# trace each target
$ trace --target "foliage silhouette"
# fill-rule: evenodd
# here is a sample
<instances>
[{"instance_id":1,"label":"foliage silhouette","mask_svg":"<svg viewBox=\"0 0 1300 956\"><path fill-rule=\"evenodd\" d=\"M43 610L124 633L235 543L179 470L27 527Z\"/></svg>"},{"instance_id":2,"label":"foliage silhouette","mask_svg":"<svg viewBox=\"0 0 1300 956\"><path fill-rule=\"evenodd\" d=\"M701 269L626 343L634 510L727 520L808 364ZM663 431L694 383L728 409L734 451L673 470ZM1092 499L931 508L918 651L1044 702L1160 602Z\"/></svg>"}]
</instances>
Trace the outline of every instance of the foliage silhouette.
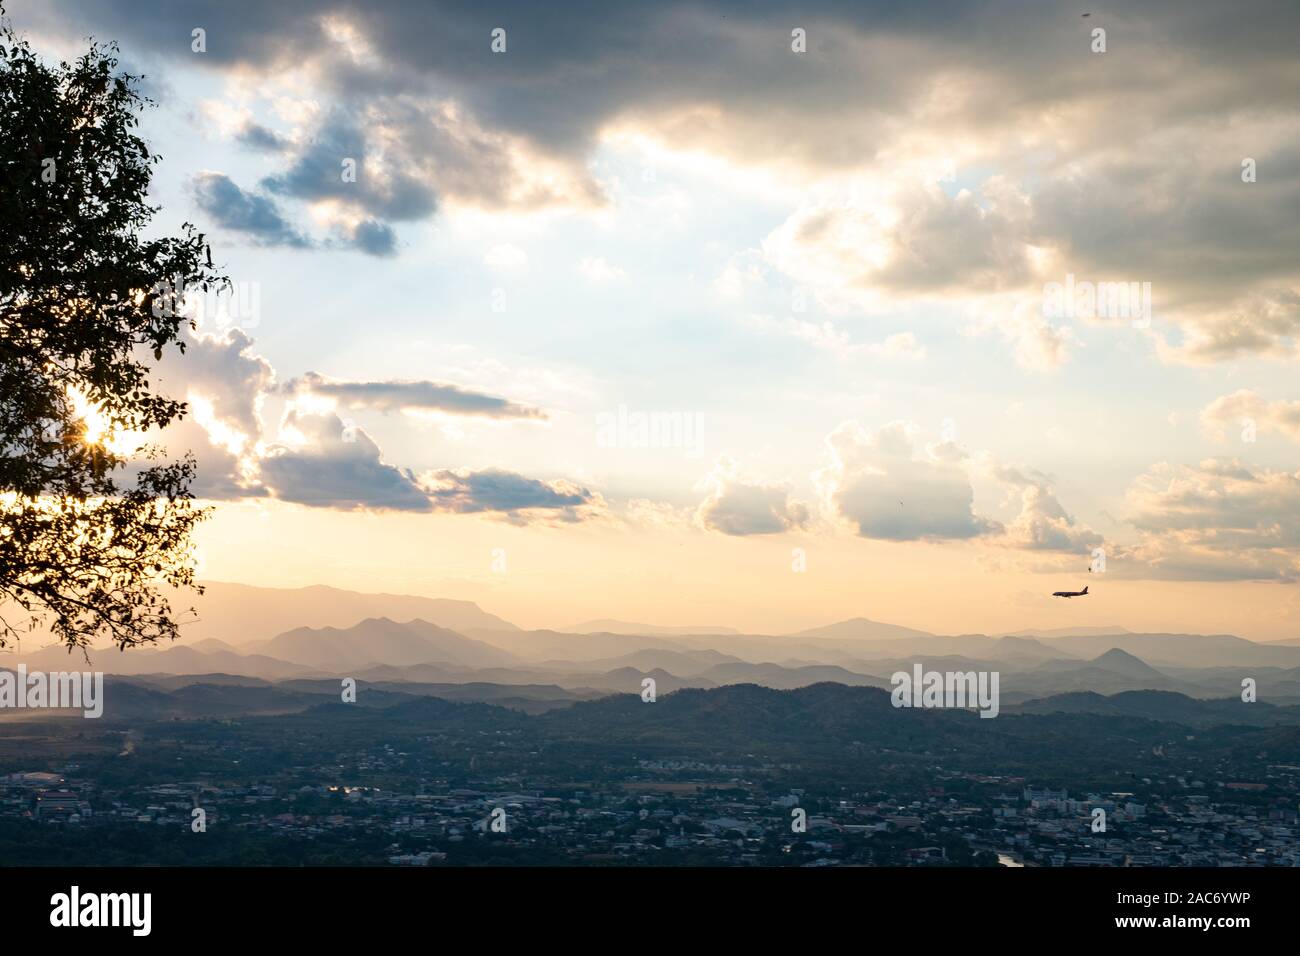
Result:
<instances>
[{"instance_id":1,"label":"foliage silhouette","mask_svg":"<svg viewBox=\"0 0 1300 956\"><path fill-rule=\"evenodd\" d=\"M159 159L136 133L141 111L153 103L138 92L138 78L118 71L117 46L95 44L73 63L45 64L7 22L0 26L0 615L0 648L42 622L71 650L108 638L121 648L176 637L179 626L163 587L195 588L191 530L206 514L188 490L196 470L192 455L168 462L156 445L126 450L111 438L160 429L184 416L187 405L151 390L149 357L158 362L167 346L184 350L182 302L187 291L219 289L228 282L214 270L204 235L187 222L178 237L141 237L157 208L146 203L153 167Z\"/></svg>"}]
</instances>

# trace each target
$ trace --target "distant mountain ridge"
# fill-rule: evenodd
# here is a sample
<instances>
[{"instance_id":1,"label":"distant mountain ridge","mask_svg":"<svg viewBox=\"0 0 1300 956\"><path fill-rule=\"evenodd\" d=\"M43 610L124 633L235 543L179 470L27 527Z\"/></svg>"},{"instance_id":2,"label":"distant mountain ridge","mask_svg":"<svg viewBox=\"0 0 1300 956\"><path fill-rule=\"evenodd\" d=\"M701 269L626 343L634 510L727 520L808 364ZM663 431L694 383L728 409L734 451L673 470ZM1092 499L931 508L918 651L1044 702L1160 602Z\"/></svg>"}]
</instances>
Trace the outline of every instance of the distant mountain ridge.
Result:
<instances>
[{"instance_id":1,"label":"distant mountain ridge","mask_svg":"<svg viewBox=\"0 0 1300 956\"><path fill-rule=\"evenodd\" d=\"M604 633L628 635L679 635L702 634L735 634L740 633L735 628L709 625L675 626L663 626L637 623L605 618L588 621L565 628L562 633L587 634Z\"/></svg>"},{"instance_id":2,"label":"distant mountain ridge","mask_svg":"<svg viewBox=\"0 0 1300 956\"><path fill-rule=\"evenodd\" d=\"M1246 704L1234 697L1199 699L1159 690L1136 690L1107 695L1087 691L1069 692L1016 704L1004 702L1002 720L983 722L972 714L943 708L899 713L892 705L888 688L821 681L780 689L743 681L708 687L673 687L671 675L653 671L661 695L658 710L647 710L639 695L639 673L630 672L628 689L611 693L540 683L507 685L477 682L445 684L359 679L356 708L339 704L337 679L301 679L272 683L214 673L185 679L157 674L131 678L109 677L104 684L107 722L310 713L324 707L347 719L401 719L408 708L411 715L489 714L485 711L455 711L447 708L456 702L496 705L503 720L510 713L545 714L559 725L576 728L583 737L615 739L635 727L646 733L689 734L714 744L722 735L751 747L755 733L820 741L879 739L894 748L936 732L956 743L950 732L1008 729L1013 736L1019 733L1007 719L1077 715L1132 718L1198 727L1232 726L1300 728L1300 705ZM45 718L81 722L79 712L50 712ZM22 718L0 712L0 722Z\"/></svg>"},{"instance_id":3,"label":"distant mountain ridge","mask_svg":"<svg viewBox=\"0 0 1300 956\"><path fill-rule=\"evenodd\" d=\"M265 655L293 661L323 670L337 671L384 664L398 666L432 663L448 663L471 667L503 667L518 662L514 655L446 628L419 619L401 623L385 618L370 618L348 628L295 628L254 647Z\"/></svg>"},{"instance_id":4,"label":"distant mountain ridge","mask_svg":"<svg viewBox=\"0 0 1300 956\"><path fill-rule=\"evenodd\" d=\"M1040 670L1066 671L1093 668L1110 671L1130 678L1141 679L1149 678L1167 681L1167 676L1134 655L1117 648L1111 648L1094 659L1083 661L1057 659L1044 662L1039 666Z\"/></svg>"},{"instance_id":5,"label":"distant mountain ridge","mask_svg":"<svg viewBox=\"0 0 1300 956\"><path fill-rule=\"evenodd\" d=\"M280 589L211 583L202 622L212 634L185 628L186 639L168 646L92 649L90 667L120 676L228 675L273 683L363 675L370 681L443 686L558 687L571 694L638 693L644 677L654 677L661 692L751 683L780 690L827 682L850 686L888 687L891 674L921 665L931 670L999 671L1003 702L1013 704L1078 692L1167 691L1202 699L1239 693L1243 666L1257 679L1260 699L1276 703L1300 702L1300 647L1289 642L1259 643L1231 635L1135 633L1114 625L1028 630L999 637L976 633L945 635L859 617L785 635L745 633L719 626L664 626L604 618L574 626L591 632L524 630L468 601L346 591L327 587ZM81 655L28 638L19 653L0 652L0 668L25 663L30 669L69 670L87 667ZM287 620L293 623L267 634L271 625ZM380 613L354 616L373 605Z\"/></svg>"},{"instance_id":6,"label":"distant mountain ridge","mask_svg":"<svg viewBox=\"0 0 1300 956\"><path fill-rule=\"evenodd\" d=\"M1300 706L1277 707L1262 701L1247 704L1236 698L1195 699L1183 694L1156 690L1122 692L1108 696L1087 692L1076 692L1028 701L1012 708L1013 712L1038 715L1061 713L1132 717L1201 726L1215 724L1264 725L1282 723L1294 726L1300 723Z\"/></svg>"},{"instance_id":7,"label":"distant mountain ridge","mask_svg":"<svg viewBox=\"0 0 1300 956\"><path fill-rule=\"evenodd\" d=\"M1046 638L1059 637L1112 635L1129 634L1134 632L1117 625L1105 625L1103 626L1086 626L1039 629L1025 629L1005 634L1006 637L1033 637Z\"/></svg>"},{"instance_id":8,"label":"distant mountain ridge","mask_svg":"<svg viewBox=\"0 0 1300 956\"><path fill-rule=\"evenodd\" d=\"M187 642L211 637L238 646L268 639L294 628L350 627L366 619L385 617L405 621L422 619L461 633L474 630L519 631L515 624L483 610L472 601L383 593L363 593L319 585L293 589L269 588L222 582L204 582L205 594L193 599L199 619L182 625L182 638Z\"/></svg>"},{"instance_id":9,"label":"distant mountain ridge","mask_svg":"<svg viewBox=\"0 0 1300 956\"><path fill-rule=\"evenodd\" d=\"M804 637L850 638L857 639L888 639L914 637L929 637L936 636L928 632L893 624L878 622L862 617L851 619L797 632L793 636Z\"/></svg>"}]
</instances>

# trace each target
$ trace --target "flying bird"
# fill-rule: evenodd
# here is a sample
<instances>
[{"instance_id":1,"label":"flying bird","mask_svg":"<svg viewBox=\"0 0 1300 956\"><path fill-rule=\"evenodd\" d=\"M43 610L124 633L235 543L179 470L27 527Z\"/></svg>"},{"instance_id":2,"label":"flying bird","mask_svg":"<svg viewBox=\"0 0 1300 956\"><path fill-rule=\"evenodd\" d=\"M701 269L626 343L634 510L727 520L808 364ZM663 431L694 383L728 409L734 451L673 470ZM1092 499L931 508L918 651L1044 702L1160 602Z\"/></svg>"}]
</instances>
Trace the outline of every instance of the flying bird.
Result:
<instances>
[{"instance_id":1,"label":"flying bird","mask_svg":"<svg viewBox=\"0 0 1300 956\"><path fill-rule=\"evenodd\" d=\"M1054 597L1070 598L1078 596L1085 596L1090 592L1086 585L1082 591L1062 591L1052 592Z\"/></svg>"}]
</instances>

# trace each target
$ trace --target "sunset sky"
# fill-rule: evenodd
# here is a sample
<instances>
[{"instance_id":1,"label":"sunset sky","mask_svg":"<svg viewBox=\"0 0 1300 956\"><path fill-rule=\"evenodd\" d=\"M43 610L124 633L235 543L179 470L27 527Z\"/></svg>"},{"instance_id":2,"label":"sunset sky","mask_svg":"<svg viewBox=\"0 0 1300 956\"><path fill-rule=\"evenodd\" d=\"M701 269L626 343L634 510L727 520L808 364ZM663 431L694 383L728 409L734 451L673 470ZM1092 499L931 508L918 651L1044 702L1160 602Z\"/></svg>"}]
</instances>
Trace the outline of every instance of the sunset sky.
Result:
<instances>
[{"instance_id":1,"label":"sunset sky","mask_svg":"<svg viewBox=\"0 0 1300 956\"><path fill-rule=\"evenodd\" d=\"M121 43L123 64L158 102L142 129L162 158L154 185L158 231L196 222L243 297L227 321L208 301L190 351L163 361L162 388L190 400L193 414L165 440L200 459L199 492L217 507L199 534L202 577L270 586L325 585L471 599L524 627L558 627L595 617L783 632L858 615L946 633L1108 623L1152 631L1232 632L1261 640L1300 636L1300 57L1300 6L1259 2L1253 15L1213 0L1115 5L923 2L890 12L867 3L603 4L555 10L545 3L173 2L146 14L130 0L8 0L12 22L50 57L75 57L89 35ZM1052 312L1044 287L1068 281L1150 283L1150 319ZM669 447L638 447L637 415L676 420ZM1088 585L1088 599L1060 602L1051 591Z\"/></svg>"}]
</instances>

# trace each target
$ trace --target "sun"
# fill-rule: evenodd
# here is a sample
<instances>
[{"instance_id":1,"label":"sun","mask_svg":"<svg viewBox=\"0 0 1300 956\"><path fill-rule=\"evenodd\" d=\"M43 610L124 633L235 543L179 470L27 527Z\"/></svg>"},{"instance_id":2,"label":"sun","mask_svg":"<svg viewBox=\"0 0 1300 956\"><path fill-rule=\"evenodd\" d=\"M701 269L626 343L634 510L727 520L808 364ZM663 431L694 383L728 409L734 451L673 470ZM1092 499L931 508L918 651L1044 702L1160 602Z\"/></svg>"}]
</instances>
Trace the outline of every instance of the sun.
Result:
<instances>
[{"instance_id":1,"label":"sun","mask_svg":"<svg viewBox=\"0 0 1300 956\"><path fill-rule=\"evenodd\" d=\"M82 441L88 445L98 446L115 455L127 457L136 453L145 442L145 432L129 430L115 431L108 416L103 412L101 404L90 401L84 393L69 385L68 393L73 405L74 415L86 426Z\"/></svg>"}]
</instances>

